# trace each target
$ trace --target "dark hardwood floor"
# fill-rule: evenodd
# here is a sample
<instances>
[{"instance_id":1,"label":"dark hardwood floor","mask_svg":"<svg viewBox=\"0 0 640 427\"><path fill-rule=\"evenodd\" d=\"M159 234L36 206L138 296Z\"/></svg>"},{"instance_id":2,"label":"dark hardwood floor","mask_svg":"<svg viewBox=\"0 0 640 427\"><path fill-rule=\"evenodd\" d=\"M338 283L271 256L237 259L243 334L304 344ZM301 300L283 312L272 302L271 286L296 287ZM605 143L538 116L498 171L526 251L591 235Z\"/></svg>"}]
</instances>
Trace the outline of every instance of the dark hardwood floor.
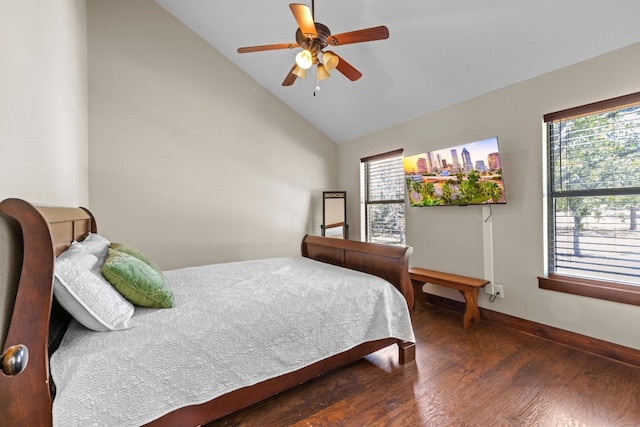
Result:
<instances>
[{"instance_id":1,"label":"dark hardwood floor","mask_svg":"<svg viewBox=\"0 0 640 427\"><path fill-rule=\"evenodd\" d=\"M485 323L475 324L468 330L463 330L461 314L428 304L426 308L417 307L413 315L417 344L417 360L405 366L398 366L395 346L384 349L348 366L325 375L244 410L207 425L211 427L226 426L538 426L640 426L640 368L610 360L503 327Z\"/></svg>"}]
</instances>

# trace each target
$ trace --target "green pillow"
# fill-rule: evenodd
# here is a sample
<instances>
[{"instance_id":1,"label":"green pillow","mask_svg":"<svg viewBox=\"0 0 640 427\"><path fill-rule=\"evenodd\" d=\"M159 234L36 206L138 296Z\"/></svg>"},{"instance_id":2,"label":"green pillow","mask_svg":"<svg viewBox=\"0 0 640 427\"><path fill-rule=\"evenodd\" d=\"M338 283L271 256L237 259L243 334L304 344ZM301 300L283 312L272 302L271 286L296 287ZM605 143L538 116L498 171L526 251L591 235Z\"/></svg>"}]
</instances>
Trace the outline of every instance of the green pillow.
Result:
<instances>
[{"instance_id":1,"label":"green pillow","mask_svg":"<svg viewBox=\"0 0 640 427\"><path fill-rule=\"evenodd\" d=\"M144 262L151 267L162 274L162 271L158 265L148 257L139 251L125 244L121 243L110 243L109 248L128 254Z\"/></svg>"},{"instance_id":2,"label":"green pillow","mask_svg":"<svg viewBox=\"0 0 640 427\"><path fill-rule=\"evenodd\" d=\"M102 268L103 275L122 296L133 304L144 307L159 308L169 308L174 306L174 296L166 280L162 274L141 260L129 254L109 248L108 256Z\"/></svg>"}]
</instances>

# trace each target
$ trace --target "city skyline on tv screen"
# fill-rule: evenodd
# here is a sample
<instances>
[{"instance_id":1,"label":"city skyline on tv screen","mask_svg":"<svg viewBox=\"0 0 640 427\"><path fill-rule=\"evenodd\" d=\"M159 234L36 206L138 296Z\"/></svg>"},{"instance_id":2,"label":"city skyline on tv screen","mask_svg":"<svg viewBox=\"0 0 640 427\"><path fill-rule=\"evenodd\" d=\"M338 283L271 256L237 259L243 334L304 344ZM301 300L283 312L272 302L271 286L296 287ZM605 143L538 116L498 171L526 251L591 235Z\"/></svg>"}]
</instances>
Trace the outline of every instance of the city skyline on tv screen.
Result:
<instances>
[{"instance_id":1,"label":"city skyline on tv screen","mask_svg":"<svg viewBox=\"0 0 640 427\"><path fill-rule=\"evenodd\" d=\"M483 140L404 157L403 162L406 183L407 193L411 206L434 206L487 204L506 203L505 191L502 176L502 162L500 156L497 136Z\"/></svg>"}]
</instances>

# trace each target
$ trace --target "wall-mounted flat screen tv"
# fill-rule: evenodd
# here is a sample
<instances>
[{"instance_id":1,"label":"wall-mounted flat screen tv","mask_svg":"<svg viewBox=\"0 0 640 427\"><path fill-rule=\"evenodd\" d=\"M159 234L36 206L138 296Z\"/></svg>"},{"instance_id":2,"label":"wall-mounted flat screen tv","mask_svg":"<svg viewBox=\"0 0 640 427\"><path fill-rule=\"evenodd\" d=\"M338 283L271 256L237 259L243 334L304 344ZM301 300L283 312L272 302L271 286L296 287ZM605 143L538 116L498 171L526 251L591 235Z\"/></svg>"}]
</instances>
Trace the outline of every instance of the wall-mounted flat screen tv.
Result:
<instances>
[{"instance_id":1,"label":"wall-mounted flat screen tv","mask_svg":"<svg viewBox=\"0 0 640 427\"><path fill-rule=\"evenodd\" d=\"M456 205L460 206L471 205L501 204L506 203L504 184L502 174L502 164L498 146L498 137L494 137L483 140L404 157L403 162L406 181L407 193L412 207Z\"/></svg>"}]
</instances>

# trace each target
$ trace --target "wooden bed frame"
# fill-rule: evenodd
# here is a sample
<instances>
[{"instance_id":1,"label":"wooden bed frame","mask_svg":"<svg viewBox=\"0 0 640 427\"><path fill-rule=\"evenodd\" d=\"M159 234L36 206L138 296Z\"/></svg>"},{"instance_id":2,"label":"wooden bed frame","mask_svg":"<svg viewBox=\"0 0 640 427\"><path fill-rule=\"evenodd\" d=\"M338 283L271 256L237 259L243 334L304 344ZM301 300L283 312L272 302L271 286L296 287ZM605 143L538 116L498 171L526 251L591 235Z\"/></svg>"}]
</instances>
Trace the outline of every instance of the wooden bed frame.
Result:
<instances>
[{"instance_id":1,"label":"wooden bed frame","mask_svg":"<svg viewBox=\"0 0 640 427\"><path fill-rule=\"evenodd\" d=\"M16 277L15 303L11 312L0 314L11 316L2 352L12 345L23 344L28 348L29 360L25 370L16 376L6 376L0 373L0 412L3 422L11 425L48 426L52 424L51 410L54 392L49 373L49 357L61 340L70 317L57 303L52 295L52 287L55 257L64 251L75 240L82 240L90 232L97 232L96 220L88 210L80 208L36 207L20 199L7 199L0 203L0 210L16 231L16 265L20 272L8 277ZM400 365L415 360L415 343L389 339L365 343L345 352L318 362L294 372L248 387L236 390L203 404L181 408L159 418L148 425L163 426L199 425L217 419L265 399L329 371L357 360L373 352L394 344L398 346ZM305 236L302 242L302 255L317 260L377 275L389 281L404 294L409 308L413 307L413 289L408 271L408 260L412 249L315 236Z\"/></svg>"}]
</instances>

